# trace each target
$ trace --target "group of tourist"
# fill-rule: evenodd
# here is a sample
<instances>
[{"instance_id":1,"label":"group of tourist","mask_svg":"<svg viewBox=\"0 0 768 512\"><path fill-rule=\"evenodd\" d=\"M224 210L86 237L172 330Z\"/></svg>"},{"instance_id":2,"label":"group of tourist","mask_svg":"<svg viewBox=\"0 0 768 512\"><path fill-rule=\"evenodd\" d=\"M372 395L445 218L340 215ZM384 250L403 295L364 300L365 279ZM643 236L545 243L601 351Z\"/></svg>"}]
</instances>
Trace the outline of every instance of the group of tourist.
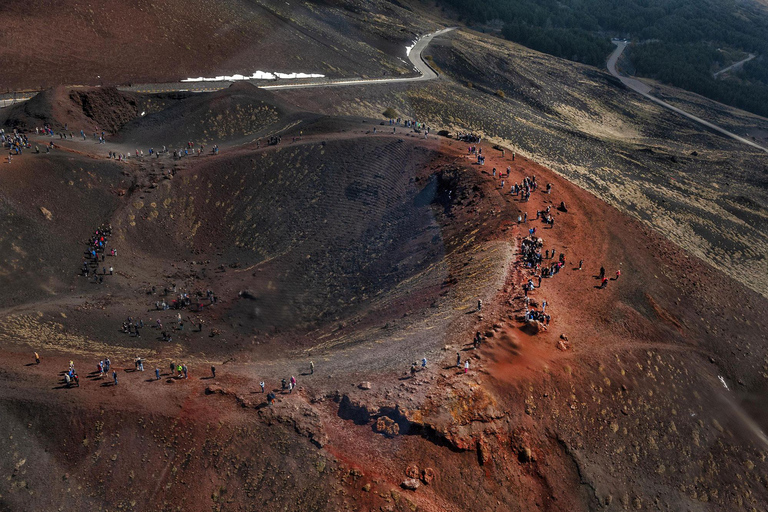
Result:
<instances>
[{"instance_id":1,"label":"group of tourist","mask_svg":"<svg viewBox=\"0 0 768 512\"><path fill-rule=\"evenodd\" d=\"M114 269L111 264L108 270L105 262L107 254L112 257L117 257L117 249L112 249L107 252L107 248L112 231L111 225L103 225L96 229L87 242L87 248L82 262L81 275L87 278L93 273L93 283L102 284L106 275L114 275ZM101 265L101 273L98 272Z\"/></svg>"}]
</instances>

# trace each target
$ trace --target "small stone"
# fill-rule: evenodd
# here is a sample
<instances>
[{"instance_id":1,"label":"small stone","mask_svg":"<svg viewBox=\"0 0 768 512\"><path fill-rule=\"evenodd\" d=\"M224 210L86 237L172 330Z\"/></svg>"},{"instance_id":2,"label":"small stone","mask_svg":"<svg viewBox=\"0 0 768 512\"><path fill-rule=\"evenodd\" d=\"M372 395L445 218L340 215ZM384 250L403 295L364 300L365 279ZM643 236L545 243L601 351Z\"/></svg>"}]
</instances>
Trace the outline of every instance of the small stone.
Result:
<instances>
[{"instance_id":1,"label":"small stone","mask_svg":"<svg viewBox=\"0 0 768 512\"><path fill-rule=\"evenodd\" d=\"M422 472L421 479L423 483L428 485L432 483L434 481L436 474L433 468L427 467L429 468L425 468Z\"/></svg>"},{"instance_id":2,"label":"small stone","mask_svg":"<svg viewBox=\"0 0 768 512\"><path fill-rule=\"evenodd\" d=\"M406 469L405 474L408 478L414 479L418 479L420 475L419 467L418 466L414 464L410 464Z\"/></svg>"},{"instance_id":3,"label":"small stone","mask_svg":"<svg viewBox=\"0 0 768 512\"><path fill-rule=\"evenodd\" d=\"M362 488L363 491L365 492L369 492L371 488L371 484L370 483L366 483Z\"/></svg>"},{"instance_id":4,"label":"small stone","mask_svg":"<svg viewBox=\"0 0 768 512\"><path fill-rule=\"evenodd\" d=\"M376 431L391 437L397 436L399 433L399 425L393 420L387 416L382 416L377 419L375 427Z\"/></svg>"},{"instance_id":5,"label":"small stone","mask_svg":"<svg viewBox=\"0 0 768 512\"><path fill-rule=\"evenodd\" d=\"M404 480L401 485L404 489L413 490L419 489L420 484L421 486L420 481L412 478L407 478L409 479Z\"/></svg>"},{"instance_id":6,"label":"small stone","mask_svg":"<svg viewBox=\"0 0 768 512\"><path fill-rule=\"evenodd\" d=\"M369 390L372 388L372 384L370 382L366 381L363 382L359 384L359 388L365 390Z\"/></svg>"}]
</instances>

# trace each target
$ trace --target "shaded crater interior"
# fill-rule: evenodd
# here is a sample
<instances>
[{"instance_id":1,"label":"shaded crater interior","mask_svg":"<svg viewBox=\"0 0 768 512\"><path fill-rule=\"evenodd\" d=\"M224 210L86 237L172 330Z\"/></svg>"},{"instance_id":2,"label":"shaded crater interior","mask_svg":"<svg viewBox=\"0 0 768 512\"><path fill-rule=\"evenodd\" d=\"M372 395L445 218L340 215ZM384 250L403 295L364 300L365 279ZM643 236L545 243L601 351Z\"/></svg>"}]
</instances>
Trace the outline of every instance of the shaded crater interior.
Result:
<instances>
[{"instance_id":1,"label":"shaded crater interior","mask_svg":"<svg viewBox=\"0 0 768 512\"><path fill-rule=\"evenodd\" d=\"M429 306L438 293L442 280L440 272L423 272L441 261L445 255L443 233L437 218L445 209L438 194L437 178L413 179L434 157L431 151L402 140L381 137L284 146L258 151L244 151L178 172L174 178L161 181L156 189L141 191L119 221L125 223L130 243L166 261L193 260L215 262L216 285L230 288L219 292L240 298L226 311L227 321L242 332L251 334L317 327L329 322L338 322L375 305L407 280L410 306ZM172 210L161 216L157 210Z\"/></svg>"}]
</instances>

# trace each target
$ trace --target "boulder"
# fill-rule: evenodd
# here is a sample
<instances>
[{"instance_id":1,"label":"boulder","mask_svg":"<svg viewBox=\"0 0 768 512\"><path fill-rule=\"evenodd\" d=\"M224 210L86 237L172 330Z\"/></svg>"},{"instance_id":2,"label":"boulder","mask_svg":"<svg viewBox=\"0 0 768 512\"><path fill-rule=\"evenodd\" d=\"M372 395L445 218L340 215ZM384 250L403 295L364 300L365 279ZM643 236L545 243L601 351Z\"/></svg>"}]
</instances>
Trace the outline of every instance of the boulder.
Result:
<instances>
[{"instance_id":1,"label":"boulder","mask_svg":"<svg viewBox=\"0 0 768 512\"><path fill-rule=\"evenodd\" d=\"M417 479L420 477L420 473L419 468L418 466L414 464L410 464L406 469L405 473L408 478L413 479Z\"/></svg>"},{"instance_id":2,"label":"boulder","mask_svg":"<svg viewBox=\"0 0 768 512\"><path fill-rule=\"evenodd\" d=\"M427 467L422 471L421 480L424 484L428 485L432 483L434 481L436 474L433 468Z\"/></svg>"},{"instance_id":3,"label":"boulder","mask_svg":"<svg viewBox=\"0 0 768 512\"><path fill-rule=\"evenodd\" d=\"M414 490L418 489L420 485L420 481L412 478L407 478L409 479L404 480L401 485L404 489L413 490Z\"/></svg>"},{"instance_id":4,"label":"boulder","mask_svg":"<svg viewBox=\"0 0 768 512\"><path fill-rule=\"evenodd\" d=\"M520 450L518 454L518 458L521 462L526 463L533 461L534 459L532 452L532 451L529 447L525 446Z\"/></svg>"},{"instance_id":5,"label":"boulder","mask_svg":"<svg viewBox=\"0 0 768 512\"><path fill-rule=\"evenodd\" d=\"M377 420L375 426L376 431L390 437L393 437L399 435L399 425L393 420L387 416L380 416Z\"/></svg>"}]
</instances>

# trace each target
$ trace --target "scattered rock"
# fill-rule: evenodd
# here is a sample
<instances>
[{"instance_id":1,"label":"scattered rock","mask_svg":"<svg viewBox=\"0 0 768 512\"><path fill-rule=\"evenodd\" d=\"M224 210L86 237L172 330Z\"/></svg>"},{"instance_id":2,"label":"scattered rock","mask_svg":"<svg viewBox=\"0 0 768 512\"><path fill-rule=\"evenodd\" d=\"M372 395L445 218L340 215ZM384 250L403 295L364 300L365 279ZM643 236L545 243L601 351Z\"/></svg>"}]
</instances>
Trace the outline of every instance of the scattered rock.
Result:
<instances>
[{"instance_id":1,"label":"scattered rock","mask_svg":"<svg viewBox=\"0 0 768 512\"><path fill-rule=\"evenodd\" d=\"M481 436L481 438L477 442L476 447L479 461L481 465L487 464L491 459L491 450L485 438Z\"/></svg>"},{"instance_id":2,"label":"scattered rock","mask_svg":"<svg viewBox=\"0 0 768 512\"><path fill-rule=\"evenodd\" d=\"M568 341L568 337L564 334L561 334L560 337L561 340Z\"/></svg>"},{"instance_id":3,"label":"scattered rock","mask_svg":"<svg viewBox=\"0 0 768 512\"><path fill-rule=\"evenodd\" d=\"M529 333L536 334L546 330L546 326L540 322L536 320L528 320L526 326Z\"/></svg>"},{"instance_id":4,"label":"scattered rock","mask_svg":"<svg viewBox=\"0 0 768 512\"><path fill-rule=\"evenodd\" d=\"M215 385L208 385L205 390L206 395L207 394L225 394L226 392L221 386L217 385L213 384Z\"/></svg>"},{"instance_id":5,"label":"scattered rock","mask_svg":"<svg viewBox=\"0 0 768 512\"><path fill-rule=\"evenodd\" d=\"M393 420L387 416L380 416L377 420L375 426L376 431L385 435L392 437L399 435L399 425Z\"/></svg>"},{"instance_id":6,"label":"scattered rock","mask_svg":"<svg viewBox=\"0 0 768 512\"><path fill-rule=\"evenodd\" d=\"M359 388L365 390L370 390L372 387L371 383L367 381L365 381L359 384Z\"/></svg>"},{"instance_id":7,"label":"scattered rock","mask_svg":"<svg viewBox=\"0 0 768 512\"><path fill-rule=\"evenodd\" d=\"M521 449L518 455L519 460L522 462L527 463L533 461L533 457L532 452L530 448L526 446Z\"/></svg>"},{"instance_id":8,"label":"scattered rock","mask_svg":"<svg viewBox=\"0 0 768 512\"><path fill-rule=\"evenodd\" d=\"M557 345L556 345L558 349L562 351L566 351L570 349L570 343L566 341L562 340L558 340Z\"/></svg>"},{"instance_id":9,"label":"scattered rock","mask_svg":"<svg viewBox=\"0 0 768 512\"><path fill-rule=\"evenodd\" d=\"M46 220L50 221L53 219L53 215L52 214L49 210L44 207L40 207L40 210L46 219Z\"/></svg>"},{"instance_id":10,"label":"scattered rock","mask_svg":"<svg viewBox=\"0 0 768 512\"><path fill-rule=\"evenodd\" d=\"M371 489L371 485L370 483L366 483L362 488L363 491L365 492L369 492Z\"/></svg>"},{"instance_id":11,"label":"scattered rock","mask_svg":"<svg viewBox=\"0 0 768 512\"><path fill-rule=\"evenodd\" d=\"M416 490L421 485L419 480L413 479L414 478L409 478L405 480L404 480L401 485L404 489L412 490Z\"/></svg>"}]
</instances>

